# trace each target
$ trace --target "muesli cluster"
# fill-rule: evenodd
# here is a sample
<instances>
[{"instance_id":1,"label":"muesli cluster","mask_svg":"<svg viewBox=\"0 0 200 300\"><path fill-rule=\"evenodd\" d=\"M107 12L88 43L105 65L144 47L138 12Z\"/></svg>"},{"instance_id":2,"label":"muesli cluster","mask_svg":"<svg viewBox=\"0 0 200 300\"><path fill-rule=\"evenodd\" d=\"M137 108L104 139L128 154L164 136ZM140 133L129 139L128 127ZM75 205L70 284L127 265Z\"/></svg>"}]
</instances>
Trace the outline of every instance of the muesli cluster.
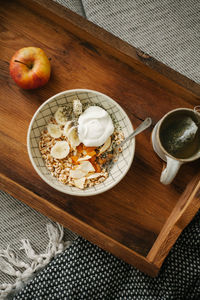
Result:
<instances>
[{"instance_id":1,"label":"muesli cluster","mask_svg":"<svg viewBox=\"0 0 200 300\"><path fill-rule=\"evenodd\" d=\"M117 128L116 124L114 125L112 120L108 113L102 108L96 105L83 107L79 99L75 99L72 104L63 107L59 107L44 131L42 132L39 144L39 148L46 165L51 174L57 178L62 183L82 189L101 183L109 176L107 167L117 159L114 154L114 148L124 140L123 132Z\"/></svg>"}]
</instances>

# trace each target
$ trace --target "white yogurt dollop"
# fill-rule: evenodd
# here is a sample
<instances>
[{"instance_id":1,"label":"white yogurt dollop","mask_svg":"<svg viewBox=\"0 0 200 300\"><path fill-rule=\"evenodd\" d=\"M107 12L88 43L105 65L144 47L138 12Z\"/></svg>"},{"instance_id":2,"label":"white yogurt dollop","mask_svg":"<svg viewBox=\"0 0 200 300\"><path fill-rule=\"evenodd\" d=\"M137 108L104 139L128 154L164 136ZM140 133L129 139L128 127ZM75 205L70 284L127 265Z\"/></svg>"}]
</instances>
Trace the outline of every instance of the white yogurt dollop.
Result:
<instances>
[{"instance_id":1,"label":"white yogurt dollop","mask_svg":"<svg viewBox=\"0 0 200 300\"><path fill-rule=\"evenodd\" d=\"M79 139L85 146L90 147L97 147L103 145L110 135L114 132L114 128L112 120L108 113L103 109L101 107L95 106L91 106L83 112L80 116L78 120L78 131Z\"/></svg>"}]
</instances>

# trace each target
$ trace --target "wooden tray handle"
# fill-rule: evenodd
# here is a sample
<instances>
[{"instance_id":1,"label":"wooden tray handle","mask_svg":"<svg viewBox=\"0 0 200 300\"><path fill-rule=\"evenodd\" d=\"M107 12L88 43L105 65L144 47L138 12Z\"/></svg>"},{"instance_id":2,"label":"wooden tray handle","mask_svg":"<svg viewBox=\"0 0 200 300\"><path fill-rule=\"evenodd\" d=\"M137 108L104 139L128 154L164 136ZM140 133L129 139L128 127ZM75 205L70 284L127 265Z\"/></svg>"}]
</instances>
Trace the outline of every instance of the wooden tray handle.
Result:
<instances>
[{"instance_id":1,"label":"wooden tray handle","mask_svg":"<svg viewBox=\"0 0 200 300\"><path fill-rule=\"evenodd\" d=\"M156 240L153 246L147 255L147 259L154 264L159 267L161 266L166 256L175 242L177 238L185 227L186 227L200 207L200 172L191 181L187 186L184 192L181 196L167 220Z\"/></svg>"}]
</instances>

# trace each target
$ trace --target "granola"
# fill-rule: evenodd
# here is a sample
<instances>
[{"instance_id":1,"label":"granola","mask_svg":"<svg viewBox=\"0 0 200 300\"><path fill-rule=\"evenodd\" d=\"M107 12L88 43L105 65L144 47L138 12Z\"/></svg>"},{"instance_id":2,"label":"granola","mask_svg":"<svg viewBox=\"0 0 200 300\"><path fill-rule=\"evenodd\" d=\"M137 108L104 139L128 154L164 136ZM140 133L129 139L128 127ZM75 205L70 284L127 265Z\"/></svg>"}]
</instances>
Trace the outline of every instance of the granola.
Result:
<instances>
[{"instance_id":1,"label":"granola","mask_svg":"<svg viewBox=\"0 0 200 300\"><path fill-rule=\"evenodd\" d=\"M61 182L70 186L74 186L83 189L99 184L106 180L109 175L107 171L109 165L113 160L114 152L113 150L115 146L120 144L124 139L124 135L122 131L115 128L114 132L104 144L104 145L97 147L87 147L82 143L78 143L77 130L76 124L78 116L82 111L77 100L74 104L75 111L73 115L73 119L66 121L65 116L66 117L69 110L65 108L58 108L59 112L52 117L46 129L42 131L39 143L39 149L44 160L47 168L53 176L57 178ZM54 146L61 147L66 144L63 142L67 142L69 146L68 154L64 157L62 157L62 148L58 151ZM51 154L57 151L57 156ZM64 133L67 127L67 134ZM53 123L56 127L52 127ZM84 176L80 174L83 172ZM60 112L65 115L63 116ZM65 151L66 153L66 146Z\"/></svg>"}]
</instances>

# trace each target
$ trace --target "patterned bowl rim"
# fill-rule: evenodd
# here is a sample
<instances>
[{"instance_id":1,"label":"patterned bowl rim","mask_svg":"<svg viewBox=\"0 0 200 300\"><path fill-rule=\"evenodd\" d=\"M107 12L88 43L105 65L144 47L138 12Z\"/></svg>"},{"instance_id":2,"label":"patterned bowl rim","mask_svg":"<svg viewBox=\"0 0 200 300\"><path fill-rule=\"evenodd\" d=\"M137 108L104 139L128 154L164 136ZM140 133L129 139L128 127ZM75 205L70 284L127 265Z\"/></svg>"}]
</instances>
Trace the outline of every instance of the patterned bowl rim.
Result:
<instances>
[{"instance_id":1,"label":"patterned bowl rim","mask_svg":"<svg viewBox=\"0 0 200 300\"><path fill-rule=\"evenodd\" d=\"M32 127L38 114L45 105L61 95L73 93L73 92L77 93L81 92L92 93L105 97L110 102L114 104L120 111L124 113L127 118L128 125L130 126L133 131L134 129L132 123L129 118L127 114L124 110L118 103L108 96L100 92L94 90L86 89L69 89L71 90L66 90L58 93L54 95L49 98L43 103L41 104L34 114L29 125L27 135L27 144L28 154L31 162L35 170L40 177L49 185L60 192L71 195L78 196L93 196L99 194L100 194L109 190L119 183L125 176L129 170L132 164L135 152L135 138L132 139L131 147L130 148L131 158L130 158L125 170L123 170L123 175L122 173L118 180L113 181L107 186L99 190L87 192L87 189L79 191L77 187L77 191L64 191L62 188L58 187L48 180L42 173L35 163L35 162L32 156L31 149L30 137L32 129Z\"/></svg>"}]
</instances>

